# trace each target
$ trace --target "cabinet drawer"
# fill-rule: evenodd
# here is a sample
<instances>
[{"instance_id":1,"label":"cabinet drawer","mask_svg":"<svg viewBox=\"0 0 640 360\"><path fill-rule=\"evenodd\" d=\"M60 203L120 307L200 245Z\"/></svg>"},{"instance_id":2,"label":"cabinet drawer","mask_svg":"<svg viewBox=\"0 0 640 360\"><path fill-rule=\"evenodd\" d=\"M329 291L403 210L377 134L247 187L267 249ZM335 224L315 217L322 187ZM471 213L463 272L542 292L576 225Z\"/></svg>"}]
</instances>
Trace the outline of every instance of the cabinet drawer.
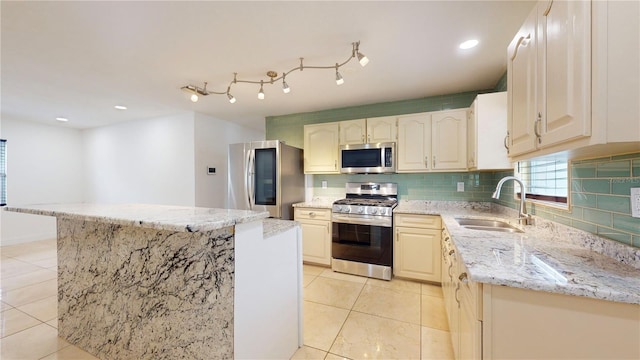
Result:
<instances>
[{"instance_id":1,"label":"cabinet drawer","mask_svg":"<svg viewBox=\"0 0 640 360\"><path fill-rule=\"evenodd\" d=\"M294 220L305 219L318 220L322 220L331 221L331 209L307 208L295 208L294 215Z\"/></svg>"},{"instance_id":2,"label":"cabinet drawer","mask_svg":"<svg viewBox=\"0 0 640 360\"><path fill-rule=\"evenodd\" d=\"M441 220L440 216L428 215L401 214L400 214L396 214L394 217L394 225L397 226L411 227L426 228L442 230Z\"/></svg>"}]
</instances>

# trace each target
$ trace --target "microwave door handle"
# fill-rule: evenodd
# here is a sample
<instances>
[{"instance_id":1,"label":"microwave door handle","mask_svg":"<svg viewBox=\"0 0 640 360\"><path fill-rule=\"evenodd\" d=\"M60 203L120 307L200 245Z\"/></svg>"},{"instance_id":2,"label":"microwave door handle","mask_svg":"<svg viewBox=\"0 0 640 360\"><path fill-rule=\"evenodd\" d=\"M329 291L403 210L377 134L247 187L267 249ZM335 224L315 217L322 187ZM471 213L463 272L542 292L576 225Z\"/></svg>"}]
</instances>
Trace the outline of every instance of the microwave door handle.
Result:
<instances>
[{"instance_id":1,"label":"microwave door handle","mask_svg":"<svg viewBox=\"0 0 640 360\"><path fill-rule=\"evenodd\" d=\"M249 193L250 199L250 209L253 210L255 206L255 174L256 176L255 167L255 149L251 149L250 162L250 183L249 181L250 189Z\"/></svg>"}]
</instances>

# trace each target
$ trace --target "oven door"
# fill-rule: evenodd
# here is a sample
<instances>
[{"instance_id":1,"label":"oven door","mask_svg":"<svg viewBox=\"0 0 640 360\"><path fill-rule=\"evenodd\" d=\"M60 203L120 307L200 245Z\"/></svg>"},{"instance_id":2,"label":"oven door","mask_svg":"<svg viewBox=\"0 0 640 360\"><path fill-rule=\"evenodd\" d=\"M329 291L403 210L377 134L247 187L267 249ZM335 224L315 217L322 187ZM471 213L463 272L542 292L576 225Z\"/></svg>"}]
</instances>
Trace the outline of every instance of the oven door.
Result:
<instances>
[{"instance_id":1,"label":"oven door","mask_svg":"<svg viewBox=\"0 0 640 360\"><path fill-rule=\"evenodd\" d=\"M393 258L392 247L392 227L388 226L378 226L354 223L354 221L348 222L339 222L334 220L332 223L332 258L363 263L387 266L391 267Z\"/></svg>"}]
</instances>

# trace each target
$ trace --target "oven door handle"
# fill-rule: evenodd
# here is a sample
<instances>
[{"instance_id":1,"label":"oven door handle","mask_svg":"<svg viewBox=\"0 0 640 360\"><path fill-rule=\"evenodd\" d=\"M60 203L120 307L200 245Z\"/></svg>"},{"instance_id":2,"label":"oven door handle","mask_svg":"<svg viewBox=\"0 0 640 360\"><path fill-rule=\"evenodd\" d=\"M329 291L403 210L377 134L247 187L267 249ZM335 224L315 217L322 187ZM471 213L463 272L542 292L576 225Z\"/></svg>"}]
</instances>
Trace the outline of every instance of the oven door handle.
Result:
<instances>
[{"instance_id":1,"label":"oven door handle","mask_svg":"<svg viewBox=\"0 0 640 360\"><path fill-rule=\"evenodd\" d=\"M350 217L347 215L332 215L332 223L341 223L363 225L371 225L385 227L392 227L391 217L382 217L378 216L369 218L365 217Z\"/></svg>"}]
</instances>

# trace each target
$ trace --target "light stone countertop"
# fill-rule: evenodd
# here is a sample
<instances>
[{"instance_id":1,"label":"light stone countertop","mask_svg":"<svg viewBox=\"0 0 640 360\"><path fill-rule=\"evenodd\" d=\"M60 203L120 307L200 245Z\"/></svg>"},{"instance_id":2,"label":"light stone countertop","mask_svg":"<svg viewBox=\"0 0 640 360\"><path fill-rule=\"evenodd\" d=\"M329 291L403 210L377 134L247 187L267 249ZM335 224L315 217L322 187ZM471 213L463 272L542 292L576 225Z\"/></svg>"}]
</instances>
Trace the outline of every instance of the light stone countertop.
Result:
<instances>
[{"instance_id":1,"label":"light stone countertop","mask_svg":"<svg viewBox=\"0 0 640 360\"><path fill-rule=\"evenodd\" d=\"M333 202L342 198L338 197L335 198L331 197L315 197L310 201L292 204L294 208L324 208L331 209Z\"/></svg>"},{"instance_id":2,"label":"light stone countertop","mask_svg":"<svg viewBox=\"0 0 640 360\"><path fill-rule=\"evenodd\" d=\"M292 228L299 225L299 223L295 221L278 219L268 218L263 221L263 236L265 239L275 235L279 234Z\"/></svg>"},{"instance_id":3,"label":"light stone countertop","mask_svg":"<svg viewBox=\"0 0 640 360\"><path fill-rule=\"evenodd\" d=\"M516 225L517 211L491 203L432 201L400 201L393 213L440 215L466 268L470 279L477 282L580 296L626 303L640 304L640 249L537 217L535 225L521 227L525 233L509 233L466 229L458 224L454 217L489 218L507 220Z\"/></svg>"},{"instance_id":4,"label":"light stone countertop","mask_svg":"<svg viewBox=\"0 0 640 360\"><path fill-rule=\"evenodd\" d=\"M121 225L182 232L200 232L220 229L232 226L236 224L260 220L269 217L268 212L259 212L253 211L176 206L141 204L94 204L81 203L77 204L53 204L14 206L5 207L6 211L61 217L69 219L102 222Z\"/></svg>"}]
</instances>

